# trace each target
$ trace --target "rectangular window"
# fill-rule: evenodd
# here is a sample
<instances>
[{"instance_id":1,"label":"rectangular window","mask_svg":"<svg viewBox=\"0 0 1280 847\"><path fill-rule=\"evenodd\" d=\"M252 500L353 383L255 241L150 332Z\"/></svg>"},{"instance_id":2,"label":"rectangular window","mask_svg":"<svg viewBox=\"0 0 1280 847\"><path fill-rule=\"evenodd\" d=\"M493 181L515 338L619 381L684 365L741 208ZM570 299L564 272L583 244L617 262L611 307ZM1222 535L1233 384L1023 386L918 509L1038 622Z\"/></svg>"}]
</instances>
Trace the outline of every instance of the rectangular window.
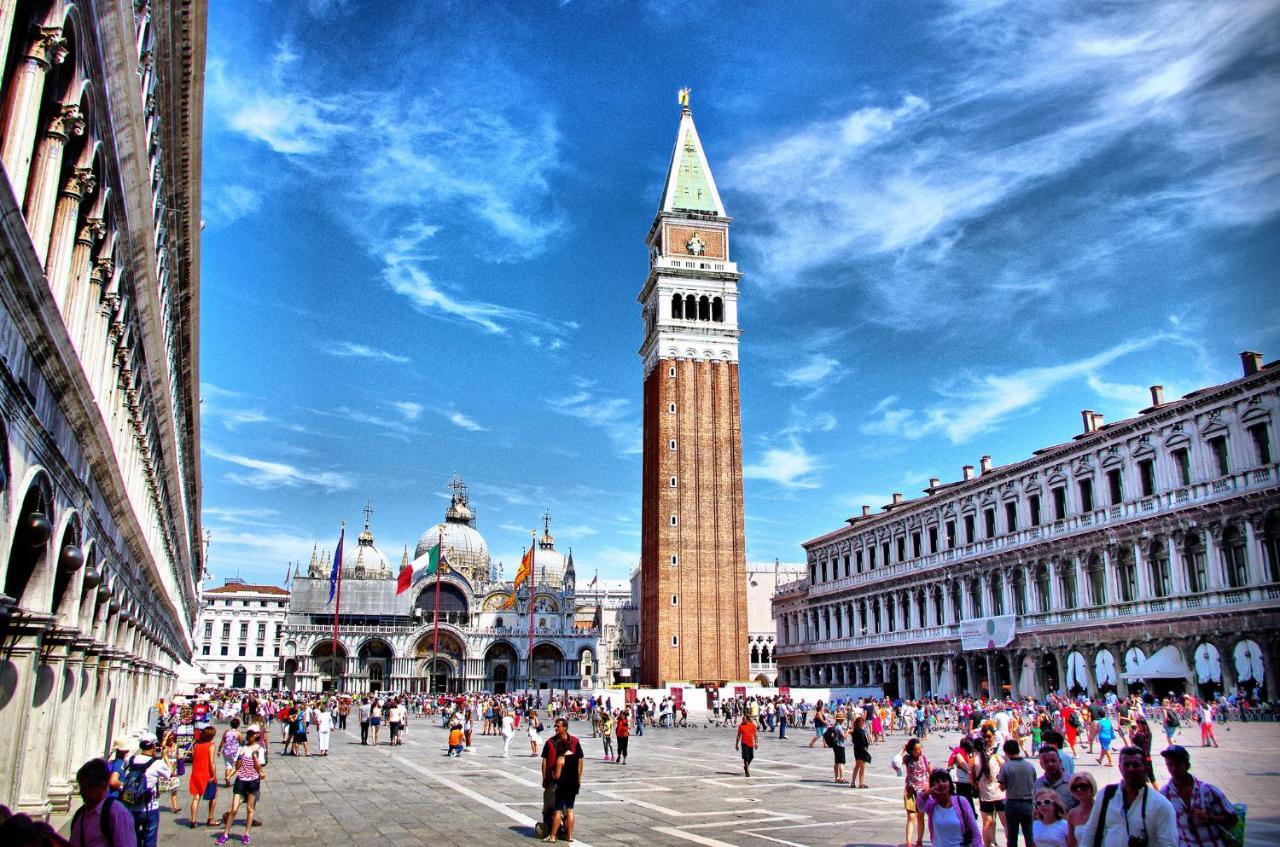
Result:
<instances>
[{"instance_id":1,"label":"rectangular window","mask_svg":"<svg viewBox=\"0 0 1280 847\"><path fill-rule=\"evenodd\" d=\"M231 633L231 626L230 622L224 622L222 628L222 638L229 638Z\"/></svg>"},{"instance_id":2,"label":"rectangular window","mask_svg":"<svg viewBox=\"0 0 1280 847\"><path fill-rule=\"evenodd\" d=\"M674 438L669 441L669 450L677 450L677 442Z\"/></svg>"},{"instance_id":3,"label":"rectangular window","mask_svg":"<svg viewBox=\"0 0 1280 847\"><path fill-rule=\"evenodd\" d=\"M826 582L828 579L827 560L823 559L820 566L821 580L822 582Z\"/></svg>"},{"instance_id":4,"label":"rectangular window","mask_svg":"<svg viewBox=\"0 0 1280 847\"><path fill-rule=\"evenodd\" d=\"M857 573L862 573L864 564L863 559L863 551L859 549L854 552L855 560L855 568Z\"/></svg>"},{"instance_id":5,"label":"rectangular window","mask_svg":"<svg viewBox=\"0 0 1280 847\"><path fill-rule=\"evenodd\" d=\"M280 638L282 634L283 624L279 623L275 623L275 638L278 639Z\"/></svg>"},{"instance_id":6,"label":"rectangular window","mask_svg":"<svg viewBox=\"0 0 1280 847\"><path fill-rule=\"evenodd\" d=\"M922 540L921 535L918 531L912 533L912 542L913 556L918 559L922 554Z\"/></svg>"},{"instance_id":7,"label":"rectangular window","mask_svg":"<svg viewBox=\"0 0 1280 847\"><path fill-rule=\"evenodd\" d=\"M906 558L906 540L904 535L897 538L897 561L904 561Z\"/></svg>"},{"instance_id":8,"label":"rectangular window","mask_svg":"<svg viewBox=\"0 0 1280 847\"><path fill-rule=\"evenodd\" d=\"M1029 500L1030 526L1038 526L1041 522L1041 501L1038 493L1030 496Z\"/></svg>"},{"instance_id":9,"label":"rectangular window","mask_svg":"<svg viewBox=\"0 0 1280 847\"><path fill-rule=\"evenodd\" d=\"M1141 493L1143 497L1149 497L1154 495L1156 487L1155 480L1155 475L1154 460L1150 459L1143 459L1138 462L1139 479L1140 483Z\"/></svg>"},{"instance_id":10,"label":"rectangular window","mask_svg":"<svg viewBox=\"0 0 1280 847\"><path fill-rule=\"evenodd\" d=\"M1054 505L1055 520L1063 520L1066 516L1066 492L1064 487L1057 487L1052 490Z\"/></svg>"},{"instance_id":11,"label":"rectangular window","mask_svg":"<svg viewBox=\"0 0 1280 847\"><path fill-rule=\"evenodd\" d=\"M677 515L670 515L670 525L674 527L678 525L678 519Z\"/></svg>"},{"instance_id":12,"label":"rectangular window","mask_svg":"<svg viewBox=\"0 0 1280 847\"><path fill-rule=\"evenodd\" d=\"M935 526L931 526L928 531L929 537L929 549L930 553L938 553L938 528Z\"/></svg>"},{"instance_id":13,"label":"rectangular window","mask_svg":"<svg viewBox=\"0 0 1280 847\"><path fill-rule=\"evenodd\" d=\"M974 542L976 533L976 526L975 515L969 514L964 516L964 536L963 543L970 544Z\"/></svg>"},{"instance_id":14,"label":"rectangular window","mask_svg":"<svg viewBox=\"0 0 1280 847\"><path fill-rule=\"evenodd\" d=\"M240 626L239 635L241 639L246 639L248 636L248 632L249 626L247 622L242 622Z\"/></svg>"},{"instance_id":15,"label":"rectangular window","mask_svg":"<svg viewBox=\"0 0 1280 847\"><path fill-rule=\"evenodd\" d=\"M242 657L246 655L246 645L242 644L238 648L238 655Z\"/></svg>"},{"instance_id":16,"label":"rectangular window","mask_svg":"<svg viewBox=\"0 0 1280 847\"><path fill-rule=\"evenodd\" d=\"M228 645L224 644L220 646L220 655L224 656L228 656Z\"/></svg>"},{"instance_id":17,"label":"rectangular window","mask_svg":"<svg viewBox=\"0 0 1280 847\"><path fill-rule=\"evenodd\" d=\"M1017 531L1017 505L1016 501L1010 501L1005 504L1006 520L1006 531L1010 533Z\"/></svg>"},{"instance_id":18,"label":"rectangular window","mask_svg":"<svg viewBox=\"0 0 1280 847\"><path fill-rule=\"evenodd\" d=\"M1218 476L1224 476L1230 474L1230 469L1227 450L1227 441L1225 436L1217 436L1209 440L1209 444L1214 460L1214 464Z\"/></svg>"},{"instance_id":19,"label":"rectangular window","mask_svg":"<svg viewBox=\"0 0 1280 847\"><path fill-rule=\"evenodd\" d=\"M1092 480L1087 478L1079 481L1078 487L1082 512L1088 512L1093 511L1094 507L1093 489Z\"/></svg>"},{"instance_id":20,"label":"rectangular window","mask_svg":"<svg viewBox=\"0 0 1280 847\"><path fill-rule=\"evenodd\" d=\"M257 630L257 636L259 640L265 639L266 635L267 624L264 622L259 622Z\"/></svg>"},{"instance_id":21,"label":"rectangular window","mask_svg":"<svg viewBox=\"0 0 1280 847\"><path fill-rule=\"evenodd\" d=\"M846 577L851 575L851 558L849 554L845 554L843 559L844 563L844 569Z\"/></svg>"},{"instance_id":22,"label":"rectangular window","mask_svg":"<svg viewBox=\"0 0 1280 847\"><path fill-rule=\"evenodd\" d=\"M985 537L989 539L996 536L996 513L994 508L989 508L984 511L984 519Z\"/></svg>"},{"instance_id":23,"label":"rectangular window","mask_svg":"<svg viewBox=\"0 0 1280 847\"><path fill-rule=\"evenodd\" d=\"M256 648L256 656L260 657L264 657L264 646L260 644Z\"/></svg>"},{"instance_id":24,"label":"rectangular window","mask_svg":"<svg viewBox=\"0 0 1280 847\"><path fill-rule=\"evenodd\" d=\"M954 549L956 545L956 525L955 521L947 521L945 526L947 546L948 549Z\"/></svg>"},{"instance_id":25,"label":"rectangular window","mask_svg":"<svg viewBox=\"0 0 1280 847\"><path fill-rule=\"evenodd\" d=\"M678 565L678 556L673 554L670 558L670 562L672 566Z\"/></svg>"},{"instance_id":26,"label":"rectangular window","mask_svg":"<svg viewBox=\"0 0 1280 847\"><path fill-rule=\"evenodd\" d=\"M213 621L206 621L204 629L205 637L208 638L212 638L213 625Z\"/></svg>"},{"instance_id":27,"label":"rectangular window","mask_svg":"<svg viewBox=\"0 0 1280 847\"><path fill-rule=\"evenodd\" d=\"M677 476L671 476L669 482L670 487L677 487Z\"/></svg>"},{"instance_id":28,"label":"rectangular window","mask_svg":"<svg viewBox=\"0 0 1280 847\"><path fill-rule=\"evenodd\" d=\"M873 545L868 548L868 565L869 569L874 569L876 566L876 549Z\"/></svg>"},{"instance_id":29,"label":"rectangular window","mask_svg":"<svg viewBox=\"0 0 1280 847\"><path fill-rule=\"evenodd\" d=\"M1121 504L1123 500L1122 480L1120 468L1107 471L1107 478L1110 501L1110 505L1117 505Z\"/></svg>"},{"instance_id":30,"label":"rectangular window","mask_svg":"<svg viewBox=\"0 0 1280 847\"><path fill-rule=\"evenodd\" d=\"M1188 448L1179 448L1172 451L1172 455L1178 474L1179 485L1185 486L1190 484L1191 480L1191 468Z\"/></svg>"},{"instance_id":31,"label":"rectangular window","mask_svg":"<svg viewBox=\"0 0 1280 847\"><path fill-rule=\"evenodd\" d=\"M891 561L890 554L890 545L887 541L881 544L882 561L885 566L889 565Z\"/></svg>"},{"instance_id":32,"label":"rectangular window","mask_svg":"<svg viewBox=\"0 0 1280 847\"><path fill-rule=\"evenodd\" d=\"M1260 465L1270 464L1272 460L1269 434L1265 424L1258 424L1247 428L1253 442L1256 462Z\"/></svg>"},{"instance_id":33,"label":"rectangular window","mask_svg":"<svg viewBox=\"0 0 1280 847\"><path fill-rule=\"evenodd\" d=\"M207 643L202 645L202 655L207 656L211 654L211 645Z\"/></svg>"}]
</instances>

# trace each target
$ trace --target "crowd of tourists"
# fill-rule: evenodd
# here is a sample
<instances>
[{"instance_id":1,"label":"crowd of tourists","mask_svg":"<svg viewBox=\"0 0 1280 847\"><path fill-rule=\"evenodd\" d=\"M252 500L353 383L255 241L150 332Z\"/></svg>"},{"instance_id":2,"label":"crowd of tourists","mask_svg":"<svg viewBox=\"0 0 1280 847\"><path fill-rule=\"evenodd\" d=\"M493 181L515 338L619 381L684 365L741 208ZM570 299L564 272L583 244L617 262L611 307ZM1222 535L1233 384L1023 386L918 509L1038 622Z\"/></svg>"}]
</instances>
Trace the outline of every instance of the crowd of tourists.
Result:
<instances>
[{"instance_id":1,"label":"crowd of tourists","mask_svg":"<svg viewBox=\"0 0 1280 847\"><path fill-rule=\"evenodd\" d=\"M1231 833L1241 820L1221 789L1190 776L1191 755L1179 736L1216 748L1218 722L1249 714L1247 703L1230 698L1070 697L1053 694L1043 700L993 701L972 698L795 700L779 692L717 698L691 721L688 704L676 695L662 698L555 694L455 694L278 692L220 689L156 704L154 732L115 741L110 758L89 760L76 775L84 803L71 821L69 843L47 826L0 808L0 834L7 843L156 847L162 811L188 811L183 826L209 828L223 845L241 825L240 842L250 844L274 734L284 756L328 756L333 731L358 731L361 746L401 746L412 725L434 725L446 730L445 754L456 759L476 751L475 736L501 737L503 758L529 744L529 757L541 756L547 819L539 834L551 842L559 835L571 839L585 756L569 725L602 741L603 762L626 765L631 738L646 731L698 726L733 728L747 778L762 737L770 733L785 741L789 729L811 748L830 749L833 782L864 790L874 750L883 746L892 768L902 776L906 847L922 847L925 832L935 847L995 847L1001 836L1009 847L1023 842L1041 847L1134 847L1235 847ZM921 741L936 733L958 733L945 762L930 762ZM1121 781L1100 791L1093 775L1075 770L1081 758L1119 770ZM1170 779L1160 787L1152 764L1155 733L1164 732L1163 758ZM219 788L230 790L230 806L219 815ZM33 836L27 841L9 836L22 830Z\"/></svg>"}]
</instances>

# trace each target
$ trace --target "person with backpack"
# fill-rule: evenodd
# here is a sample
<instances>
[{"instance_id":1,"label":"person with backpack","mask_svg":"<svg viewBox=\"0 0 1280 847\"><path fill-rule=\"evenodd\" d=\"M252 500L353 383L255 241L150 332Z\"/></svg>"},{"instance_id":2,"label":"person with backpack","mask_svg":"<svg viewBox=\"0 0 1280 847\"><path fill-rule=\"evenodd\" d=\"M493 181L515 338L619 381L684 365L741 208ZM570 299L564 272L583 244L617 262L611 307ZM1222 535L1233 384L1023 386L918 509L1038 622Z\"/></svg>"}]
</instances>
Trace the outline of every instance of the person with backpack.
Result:
<instances>
[{"instance_id":1,"label":"person with backpack","mask_svg":"<svg viewBox=\"0 0 1280 847\"><path fill-rule=\"evenodd\" d=\"M933 771L929 778L929 790L917 795L917 806L927 819L932 847L982 847L981 834L973 807L969 799L955 794L953 781L948 771L940 769Z\"/></svg>"},{"instance_id":2,"label":"person with backpack","mask_svg":"<svg viewBox=\"0 0 1280 847\"><path fill-rule=\"evenodd\" d=\"M1126 847L1138 843L1151 847L1177 847L1176 815L1170 801L1151 787L1148 780L1145 754L1141 748L1128 746L1120 750L1118 758L1122 781L1106 787L1096 802L1087 822L1076 830L1077 843L1082 847Z\"/></svg>"},{"instance_id":3,"label":"person with backpack","mask_svg":"<svg viewBox=\"0 0 1280 847\"><path fill-rule=\"evenodd\" d=\"M846 749L848 737L845 727L845 713L841 710L824 732L823 739L826 746L832 749L834 782L840 784L847 782L845 778L845 768L847 761Z\"/></svg>"},{"instance_id":4,"label":"person with backpack","mask_svg":"<svg viewBox=\"0 0 1280 847\"><path fill-rule=\"evenodd\" d=\"M70 843L75 847L91 847L104 844L110 847L137 847L137 842L133 817L121 802L109 795L110 768L104 759L94 758L83 764L77 772L76 777L83 803L73 816L70 829Z\"/></svg>"},{"instance_id":5,"label":"person with backpack","mask_svg":"<svg viewBox=\"0 0 1280 847\"><path fill-rule=\"evenodd\" d=\"M1175 737L1181 725L1180 719L1173 708L1170 706L1165 708L1164 713L1163 726L1168 745L1173 745Z\"/></svg>"},{"instance_id":6,"label":"person with backpack","mask_svg":"<svg viewBox=\"0 0 1280 847\"><path fill-rule=\"evenodd\" d=\"M157 754L157 739L153 734L145 733L139 738L139 752L130 758L125 770L120 798L133 818L137 847L156 847L160 819L158 787L160 781L172 777L169 766Z\"/></svg>"}]
</instances>

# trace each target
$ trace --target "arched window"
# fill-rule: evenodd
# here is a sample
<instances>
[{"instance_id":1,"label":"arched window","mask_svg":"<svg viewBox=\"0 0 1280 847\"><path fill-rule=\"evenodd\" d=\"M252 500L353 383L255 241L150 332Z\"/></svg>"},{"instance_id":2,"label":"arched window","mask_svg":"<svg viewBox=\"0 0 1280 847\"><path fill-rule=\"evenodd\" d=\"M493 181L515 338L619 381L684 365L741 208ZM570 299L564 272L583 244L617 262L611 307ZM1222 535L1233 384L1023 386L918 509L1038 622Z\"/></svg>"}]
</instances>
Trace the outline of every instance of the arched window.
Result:
<instances>
[{"instance_id":1,"label":"arched window","mask_svg":"<svg viewBox=\"0 0 1280 847\"><path fill-rule=\"evenodd\" d=\"M984 614L984 606L983 602L981 581L975 578L969 581L970 597L974 617L982 617Z\"/></svg>"},{"instance_id":2,"label":"arched window","mask_svg":"<svg viewBox=\"0 0 1280 847\"><path fill-rule=\"evenodd\" d=\"M945 623L945 610L943 594L941 587L936 587L933 592L934 612L934 618L935 624L940 626Z\"/></svg>"},{"instance_id":3,"label":"arched window","mask_svg":"<svg viewBox=\"0 0 1280 847\"><path fill-rule=\"evenodd\" d=\"M710 321L710 302L708 297L704 295L698 300L698 311L697 316L700 321Z\"/></svg>"},{"instance_id":4,"label":"arched window","mask_svg":"<svg viewBox=\"0 0 1280 847\"><path fill-rule=\"evenodd\" d=\"M767 644L761 650L761 662L764 664L772 664L771 652Z\"/></svg>"},{"instance_id":5,"label":"arched window","mask_svg":"<svg viewBox=\"0 0 1280 847\"><path fill-rule=\"evenodd\" d=\"M684 315L683 298L678 294L674 294L672 297L671 305L672 319L683 319Z\"/></svg>"},{"instance_id":6,"label":"arched window","mask_svg":"<svg viewBox=\"0 0 1280 847\"><path fill-rule=\"evenodd\" d=\"M723 300L719 297L715 297L712 301L711 315L714 322L724 322L724 317Z\"/></svg>"},{"instance_id":7,"label":"arched window","mask_svg":"<svg viewBox=\"0 0 1280 847\"><path fill-rule=\"evenodd\" d=\"M1036 582L1037 610L1041 612L1049 611L1050 603L1050 578L1048 568L1045 564L1040 564L1036 570Z\"/></svg>"},{"instance_id":8,"label":"arched window","mask_svg":"<svg viewBox=\"0 0 1280 847\"><path fill-rule=\"evenodd\" d=\"M691 293L685 297L685 306L684 311L685 319L692 320L696 319L697 315L697 302L695 297Z\"/></svg>"},{"instance_id":9,"label":"arched window","mask_svg":"<svg viewBox=\"0 0 1280 847\"><path fill-rule=\"evenodd\" d=\"M758 645L753 645L751 649L750 662L751 664L755 665L760 663L760 654Z\"/></svg>"},{"instance_id":10,"label":"arched window","mask_svg":"<svg viewBox=\"0 0 1280 847\"><path fill-rule=\"evenodd\" d=\"M1015 615L1025 615L1027 611L1025 577L1021 567L1014 572L1012 579L1012 589Z\"/></svg>"},{"instance_id":11,"label":"arched window","mask_svg":"<svg viewBox=\"0 0 1280 847\"><path fill-rule=\"evenodd\" d=\"M1194 593L1203 592L1207 586L1206 561L1205 547L1198 533L1189 533L1184 544L1184 561L1185 565L1188 591Z\"/></svg>"},{"instance_id":12,"label":"arched window","mask_svg":"<svg viewBox=\"0 0 1280 847\"><path fill-rule=\"evenodd\" d=\"M1244 539L1242 534L1236 527L1232 526L1223 531L1222 538L1222 545L1225 574L1229 588L1242 588L1247 586L1247 564Z\"/></svg>"},{"instance_id":13,"label":"arched window","mask_svg":"<svg viewBox=\"0 0 1280 847\"><path fill-rule=\"evenodd\" d=\"M1126 549L1118 553L1116 561L1117 579L1121 602L1131 602L1136 599L1137 592L1136 583L1136 570L1132 556Z\"/></svg>"}]
</instances>

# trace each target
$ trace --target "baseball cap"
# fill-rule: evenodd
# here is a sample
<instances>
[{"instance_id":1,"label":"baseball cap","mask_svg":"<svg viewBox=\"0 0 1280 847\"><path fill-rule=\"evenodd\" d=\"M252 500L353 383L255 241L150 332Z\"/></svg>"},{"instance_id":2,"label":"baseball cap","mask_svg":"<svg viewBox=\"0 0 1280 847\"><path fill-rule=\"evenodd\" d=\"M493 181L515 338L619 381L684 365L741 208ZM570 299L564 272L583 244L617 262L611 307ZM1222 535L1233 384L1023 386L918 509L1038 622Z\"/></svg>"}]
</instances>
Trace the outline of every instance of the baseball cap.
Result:
<instances>
[{"instance_id":1,"label":"baseball cap","mask_svg":"<svg viewBox=\"0 0 1280 847\"><path fill-rule=\"evenodd\" d=\"M139 746L142 747L154 746L159 741L153 733L147 732L140 735L139 740Z\"/></svg>"},{"instance_id":2,"label":"baseball cap","mask_svg":"<svg viewBox=\"0 0 1280 847\"><path fill-rule=\"evenodd\" d=\"M1160 753L1165 759L1173 759L1188 763L1190 762L1190 755L1186 748L1180 745L1174 745L1167 748Z\"/></svg>"}]
</instances>

